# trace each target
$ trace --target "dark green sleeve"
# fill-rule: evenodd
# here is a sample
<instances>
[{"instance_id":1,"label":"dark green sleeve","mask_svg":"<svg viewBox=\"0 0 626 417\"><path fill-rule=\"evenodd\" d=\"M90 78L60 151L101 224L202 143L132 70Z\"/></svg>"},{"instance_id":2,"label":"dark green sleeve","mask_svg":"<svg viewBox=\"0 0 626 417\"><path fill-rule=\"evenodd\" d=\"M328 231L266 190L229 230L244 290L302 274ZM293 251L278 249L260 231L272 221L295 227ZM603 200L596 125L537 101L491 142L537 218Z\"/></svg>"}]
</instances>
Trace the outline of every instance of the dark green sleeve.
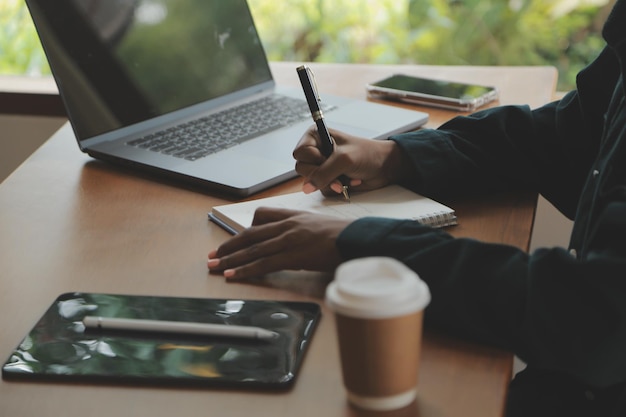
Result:
<instances>
[{"instance_id":1,"label":"dark green sleeve","mask_svg":"<svg viewBox=\"0 0 626 417\"><path fill-rule=\"evenodd\" d=\"M433 298L426 312L427 324L455 335L508 348L537 368L562 372L588 384L603 386L626 380L626 191L611 196L586 229L590 231L588 256L581 259L573 256L564 248L544 248L529 254L514 247L452 237L443 230L434 229L412 222L369 217L356 221L343 231L336 243L345 259L369 256L390 256L400 260L417 272L430 286ZM573 217L600 146L605 116L620 74L616 57L605 50L593 64L579 74L578 89L561 100L533 110L525 106L507 106L482 111L467 117L457 117L436 130L423 130L393 137L413 164L415 176L403 184L436 200L525 188L538 191L569 217Z\"/></svg>"},{"instance_id":2,"label":"dark green sleeve","mask_svg":"<svg viewBox=\"0 0 626 417\"><path fill-rule=\"evenodd\" d=\"M614 56L605 50L594 63L580 73L578 80L578 89L562 99L533 110L526 106L503 106L452 119L436 130L424 129L391 137L404 151L413 164L416 176L402 184L425 195L441 200L469 195L473 196L513 189L531 189L539 192L569 218L573 218L579 195L594 158L597 153L606 110L620 70Z\"/></svg>"},{"instance_id":3,"label":"dark green sleeve","mask_svg":"<svg viewBox=\"0 0 626 417\"><path fill-rule=\"evenodd\" d=\"M369 256L388 256L398 259L417 272L430 287L432 299L425 316L427 326L460 337L509 349L535 368L563 372L582 382L601 387L625 380L626 374L626 281L622 273L626 270L626 242L620 245L622 253L616 254L614 245L609 249L600 249L591 260L579 261L562 248L541 249L530 255L511 246L485 243L470 239L452 237L444 231L427 227L416 222L366 217L353 223L339 237L338 246L342 255L347 259ZM626 223L619 230L626 231Z\"/></svg>"}]
</instances>

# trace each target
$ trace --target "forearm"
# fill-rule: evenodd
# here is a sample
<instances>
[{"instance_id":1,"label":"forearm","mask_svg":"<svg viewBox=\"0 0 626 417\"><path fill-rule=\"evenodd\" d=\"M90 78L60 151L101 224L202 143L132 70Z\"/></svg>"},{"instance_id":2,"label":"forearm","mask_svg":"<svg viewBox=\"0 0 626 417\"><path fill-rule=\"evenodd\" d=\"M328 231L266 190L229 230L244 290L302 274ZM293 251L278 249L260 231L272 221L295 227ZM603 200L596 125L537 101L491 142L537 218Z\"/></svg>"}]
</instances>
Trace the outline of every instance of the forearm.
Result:
<instances>
[{"instance_id":1,"label":"forearm","mask_svg":"<svg viewBox=\"0 0 626 417\"><path fill-rule=\"evenodd\" d=\"M566 372L581 381L600 386L609 385L626 377L626 359L621 352L626 349L626 282L621 275L626 266L621 258L604 254L591 261L578 261L562 249L541 250L530 255L513 247L484 243L469 239L455 239L443 231L431 229L413 222L371 218L353 222L338 238L338 248L345 259L375 255L390 256L400 260L415 270L431 289L432 299L425 316L427 325L457 336L509 349L536 367Z\"/></svg>"},{"instance_id":2,"label":"forearm","mask_svg":"<svg viewBox=\"0 0 626 417\"><path fill-rule=\"evenodd\" d=\"M560 100L532 110L526 106L502 106L454 118L436 130L424 129L391 137L406 155L413 167L413 176L405 179L403 184L431 197L442 198L490 193L513 188L530 188L539 192L567 216L572 219L583 184L599 148L604 119L619 72L619 65L610 50L605 50L592 64L579 74L577 89Z\"/></svg>"},{"instance_id":3,"label":"forearm","mask_svg":"<svg viewBox=\"0 0 626 417\"><path fill-rule=\"evenodd\" d=\"M516 284L526 273L528 255L512 247L500 245L485 244L469 239L456 239L441 229L433 229L410 220L406 221L377 218L367 218L354 222L340 234L337 244L343 257L347 259L370 256L388 256L398 259L416 271L429 285L433 297L426 313L427 324L459 336L512 349L514 344L511 332L518 327L521 311L519 305L524 303L524 292ZM507 277L499 280L499 274L505 272ZM501 305L500 300L507 301ZM497 311L504 308L508 311Z\"/></svg>"},{"instance_id":4,"label":"forearm","mask_svg":"<svg viewBox=\"0 0 626 417\"><path fill-rule=\"evenodd\" d=\"M533 113L526 106L511 106L492 109L453 119L436 130L423 130L391 137L410 161L415 175L414 179L403 183L423 194L440 199L455 197L493 193L514 188L538 188L542 171L533 159L533 145L538 134L534 129Z\"/></svg>"}]
</instances>

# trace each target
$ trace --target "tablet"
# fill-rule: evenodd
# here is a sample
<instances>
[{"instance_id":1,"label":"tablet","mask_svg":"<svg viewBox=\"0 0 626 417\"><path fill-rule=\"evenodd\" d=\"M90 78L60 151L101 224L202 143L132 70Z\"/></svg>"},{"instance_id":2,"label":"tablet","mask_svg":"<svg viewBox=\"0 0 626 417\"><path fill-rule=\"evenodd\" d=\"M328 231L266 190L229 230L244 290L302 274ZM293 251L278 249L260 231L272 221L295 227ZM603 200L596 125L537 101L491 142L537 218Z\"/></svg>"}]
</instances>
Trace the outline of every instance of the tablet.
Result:
<instances>
[{"instance_id":1,"label":"tablet","mask_svg":"<svg viewBox=\"0 0 626 417\"><path fill-rule=\"evenodd\" d=\"M117 384L191 385L213 387L286 389L293 385L321 313L317 303L261 300L188 298L80 293L67 293L59 296L9 357L2 369L2 377L7 380L15 380L103 382ZM254 326L275 332L277 336L268 340L222 336L203 336L187 334L134 331L111 331L86 329L83 320L86 316L222 324L236 326Z\"/></svg>"}]
</instances>

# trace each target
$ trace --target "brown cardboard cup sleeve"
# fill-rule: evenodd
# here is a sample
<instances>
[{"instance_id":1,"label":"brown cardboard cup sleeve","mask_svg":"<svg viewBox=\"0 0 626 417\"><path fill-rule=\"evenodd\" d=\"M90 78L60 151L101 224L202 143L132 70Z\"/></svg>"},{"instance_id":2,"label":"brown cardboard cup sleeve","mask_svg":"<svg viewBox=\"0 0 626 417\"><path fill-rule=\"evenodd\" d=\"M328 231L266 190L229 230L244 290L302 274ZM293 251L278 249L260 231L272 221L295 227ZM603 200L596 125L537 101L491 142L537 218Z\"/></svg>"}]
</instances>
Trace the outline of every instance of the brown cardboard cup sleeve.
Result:
<instances>
[{"instance_id":1,"label":"brown cardboard cup sleeve","mask_svg":"<svg viewBox=\"0 0 626 417\"><path fill-rule=\"evenodd\" d=\"M334 281L329 284L326 293L326 303L335 313L343 379L349 401L357 407L374 410L389 410L403 407L415 400L421 346L423 311L430 301L430 293L428 287L416 273L397 260L385 257L369 257L352 260L342 264L337 268Z\"/></svg>"}]
</instances>

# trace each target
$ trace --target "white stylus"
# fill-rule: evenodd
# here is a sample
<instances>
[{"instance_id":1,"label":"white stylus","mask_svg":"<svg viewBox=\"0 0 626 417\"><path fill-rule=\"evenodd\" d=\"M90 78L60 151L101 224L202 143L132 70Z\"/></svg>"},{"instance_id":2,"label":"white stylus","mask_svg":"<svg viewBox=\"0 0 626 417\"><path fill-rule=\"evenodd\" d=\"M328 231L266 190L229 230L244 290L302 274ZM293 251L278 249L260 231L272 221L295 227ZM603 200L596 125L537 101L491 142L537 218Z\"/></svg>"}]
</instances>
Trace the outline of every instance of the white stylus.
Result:
<instances>
[{"instance_id":1,"label":"white stylus","mask_svg":"<svg viewBox=\"0 0 626 417\"><path fill-rule=\"evenodd\" d=\"M132 331L182 334L206 336L216 336L238 338L266 340L270 340L278 338L278 333L260 327L220 324L215 324L192 322L169 321L142 319L115 318L95 316L86 316L83 320L84 328L91 329Z\"/></svg>"}]
</instances>

